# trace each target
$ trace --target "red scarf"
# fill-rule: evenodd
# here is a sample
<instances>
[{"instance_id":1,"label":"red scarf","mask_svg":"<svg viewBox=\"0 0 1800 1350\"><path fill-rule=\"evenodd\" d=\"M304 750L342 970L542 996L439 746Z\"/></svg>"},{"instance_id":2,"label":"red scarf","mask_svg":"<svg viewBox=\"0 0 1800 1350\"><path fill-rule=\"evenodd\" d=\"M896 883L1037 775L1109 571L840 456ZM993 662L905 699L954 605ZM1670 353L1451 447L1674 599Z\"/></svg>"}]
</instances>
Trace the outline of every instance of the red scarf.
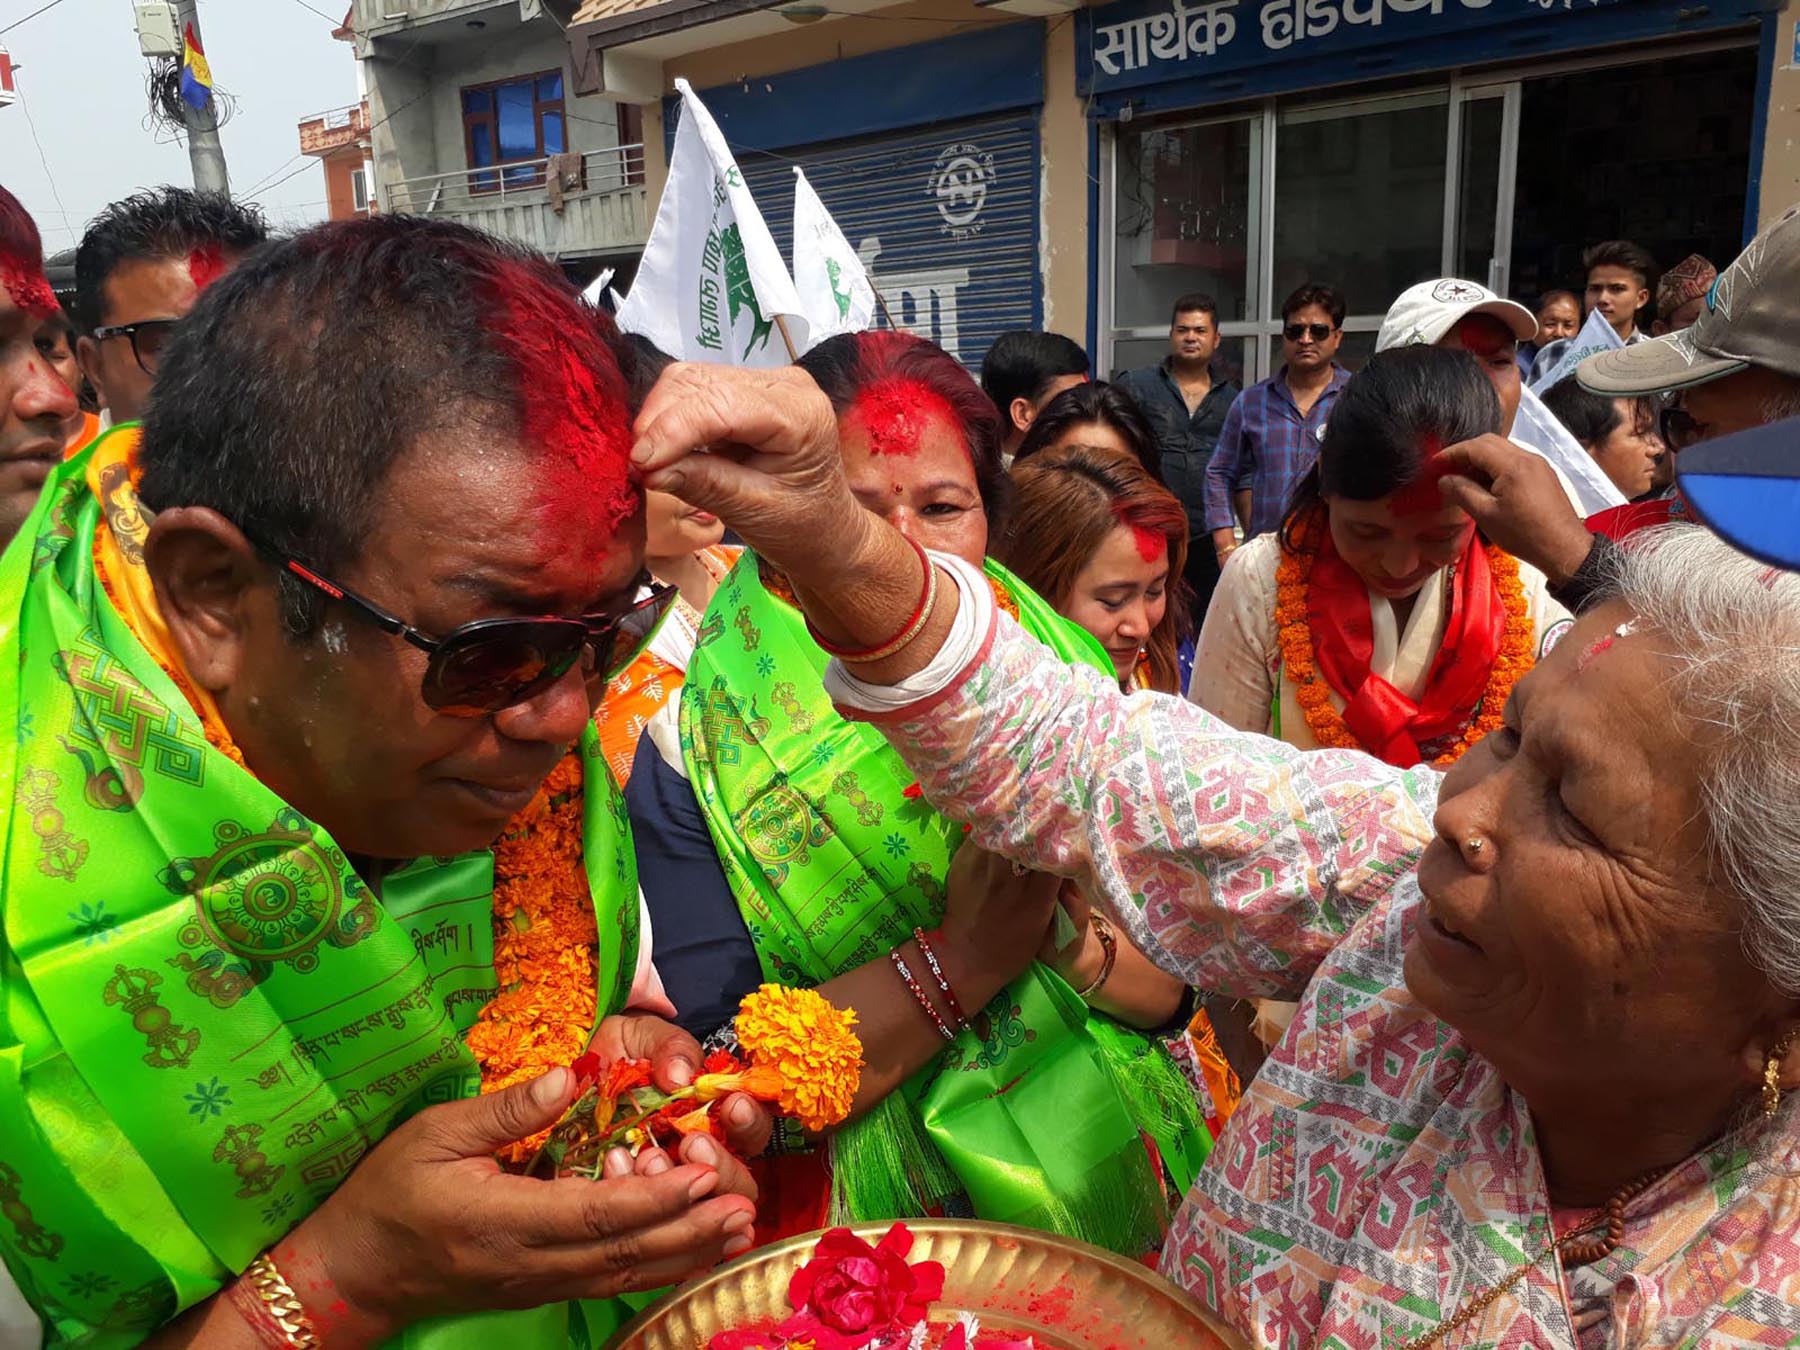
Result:
<instances>
[{"instance_id":1,"label":"red scarf","mask_svg":"<svg viewBox=\"0 0 1800 1350\"><path fill-rule=\"evenodd\" d=\"M1386 679L1370 672L1374 635L1367 584L1337 555L1329 531L1325 529L1307 586L1307 615L1318 673L1344 701L1344 723L1366 749L1396 767L1413 767L1424 759L1420 746L1460 733L1485 692L1504 637L1507 615L1486 554L1473 530L1462 559L1454 565L1451 580L1450 612L1442 641L1422 696L1415 702Z\"/></svg>"}]
</instances>

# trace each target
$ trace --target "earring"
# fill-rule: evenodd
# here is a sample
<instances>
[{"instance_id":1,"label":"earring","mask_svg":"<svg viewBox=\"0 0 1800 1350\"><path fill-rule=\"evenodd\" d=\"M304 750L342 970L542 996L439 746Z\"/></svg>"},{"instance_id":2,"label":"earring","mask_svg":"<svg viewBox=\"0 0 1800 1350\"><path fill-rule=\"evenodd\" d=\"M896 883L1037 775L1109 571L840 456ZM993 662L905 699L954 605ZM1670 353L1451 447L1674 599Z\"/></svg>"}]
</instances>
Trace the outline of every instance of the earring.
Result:
<instances>
[{"instance_id":1,"label":"earring","mask_svg":"<svg viewBox=\"0 0 1800 1350\"><path fill-rule=\"evenodd\" d=\"M1782 1094L1780 1084L1782 1063L1792 1045L1796 1032L1790 1031L1770 1050L1766 1059L1762 1088L1762 1111L1764 1116L1771 1119L1778 1113Z\"/></svg>"}]
</instances>

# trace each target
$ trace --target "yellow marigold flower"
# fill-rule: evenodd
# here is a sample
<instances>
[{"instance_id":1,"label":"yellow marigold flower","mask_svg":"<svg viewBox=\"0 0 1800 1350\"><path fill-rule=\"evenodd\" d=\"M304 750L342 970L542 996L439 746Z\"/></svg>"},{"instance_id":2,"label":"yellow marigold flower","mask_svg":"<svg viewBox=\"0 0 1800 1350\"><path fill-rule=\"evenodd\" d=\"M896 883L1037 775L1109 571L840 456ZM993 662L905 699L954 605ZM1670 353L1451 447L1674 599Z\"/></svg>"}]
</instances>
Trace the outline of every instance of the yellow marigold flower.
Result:
<instances>
[{"instance_id":1,"label":"yellow marigold flower","mask_svg":"<svg viewBox=\"0 0 1800 1350\"><path fill-rule=\"evenodd\" d=\"M783 1082L774 1099L783 1113L800 1121L805 1128L816 1133L842 1121L848 1115L859 1085L863 1065L862 1046L852 1028L857 1018L853 1010L837 1008L815 991L767 984L743 999L735 1023L739 1044L756 1068L778 1072Z\"/></svg>"}]
</instances>

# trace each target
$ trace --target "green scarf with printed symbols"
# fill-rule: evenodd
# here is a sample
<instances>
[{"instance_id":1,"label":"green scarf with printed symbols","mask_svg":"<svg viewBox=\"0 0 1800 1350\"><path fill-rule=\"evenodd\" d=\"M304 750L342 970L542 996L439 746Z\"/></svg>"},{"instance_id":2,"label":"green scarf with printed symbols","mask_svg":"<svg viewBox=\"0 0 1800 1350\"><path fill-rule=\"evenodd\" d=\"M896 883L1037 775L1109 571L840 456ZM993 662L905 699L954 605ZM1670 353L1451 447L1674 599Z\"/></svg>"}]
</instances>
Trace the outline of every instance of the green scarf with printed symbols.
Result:
<instances>
[{"instance_id":1,"label":"green scarf with printed symbols","mask_svg":"<svg viewBox=\"0 0 1800 1350\"><path fill-rule=\"evenodd\" d=\"M944 878L964 832L918 799L911 773L875 728L839 717L822 691L827 656L811 639L781 580L748 554L721 585L708 610L679 707L683 758L725 872L769 979L813 986L884 955L944 913ZM964 1196L979 1217L1056 1231L1135 1256L1157 1244L1168 1217L1167 1192L1143 1137L1150 1136L1177 1194L1191 1183L1211 1144L1190 1088L1156 1040L1095 1013L1049 968L1035 963L907 1084L831 1139L835 1219L914 1217ZM991 560L985 570L1001 604L1065 660L1113 671L1100 646ZM909 997L895 975L895 997Z\"/></svg>"},{"instance_id":2,"label":"green scarf with printed symbols","mask_svg":"<svg viewBox=\"0 0 1800 1350\"><path fill-rule=\"evenodd\" d=\"M0 562L0 728L0 825L0 1257L44 1323L49 1344L132 1345L178 1311L209 1297L319 1205L385 1132L427 1104L475 1095L480 1076L462 1038L494 991L491 853L416 861L386 876L376 896L324 829L298 814L210 741L192 705L132 629L95 568L93 541L106 530L129 561L141 561L141 518L88 481L92 448L54 472L33 515ZM600 1012L623 1006L635 973L638 943L635 868L623 806L590 729L583 742L585 866L598 913ZM588 1344L588 1319L575 1304L427 1324L406 1333L407 1344L449 1347ZM618 1320L601 1306L596 1326Z\"/></svg>"}]
</instances>

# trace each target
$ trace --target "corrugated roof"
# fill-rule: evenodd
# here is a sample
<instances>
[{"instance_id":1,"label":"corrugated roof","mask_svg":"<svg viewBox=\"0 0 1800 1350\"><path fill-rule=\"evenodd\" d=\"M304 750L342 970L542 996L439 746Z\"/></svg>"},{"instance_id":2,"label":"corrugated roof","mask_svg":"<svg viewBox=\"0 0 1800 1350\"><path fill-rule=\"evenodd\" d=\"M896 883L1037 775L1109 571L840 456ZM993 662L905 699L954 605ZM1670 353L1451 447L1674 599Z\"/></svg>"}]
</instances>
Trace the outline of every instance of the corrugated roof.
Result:
<instances>
[{"instance_id":1,"label":"corrugated roof","mask_svg":"<svg viewBox=\"0 0 1800 1350\"><path fill-rule=\"evenodd\" d=\"M618 17L655 8L667 0L583 0L571 23L580 24Z\"/></svg>"}]
</instances>

